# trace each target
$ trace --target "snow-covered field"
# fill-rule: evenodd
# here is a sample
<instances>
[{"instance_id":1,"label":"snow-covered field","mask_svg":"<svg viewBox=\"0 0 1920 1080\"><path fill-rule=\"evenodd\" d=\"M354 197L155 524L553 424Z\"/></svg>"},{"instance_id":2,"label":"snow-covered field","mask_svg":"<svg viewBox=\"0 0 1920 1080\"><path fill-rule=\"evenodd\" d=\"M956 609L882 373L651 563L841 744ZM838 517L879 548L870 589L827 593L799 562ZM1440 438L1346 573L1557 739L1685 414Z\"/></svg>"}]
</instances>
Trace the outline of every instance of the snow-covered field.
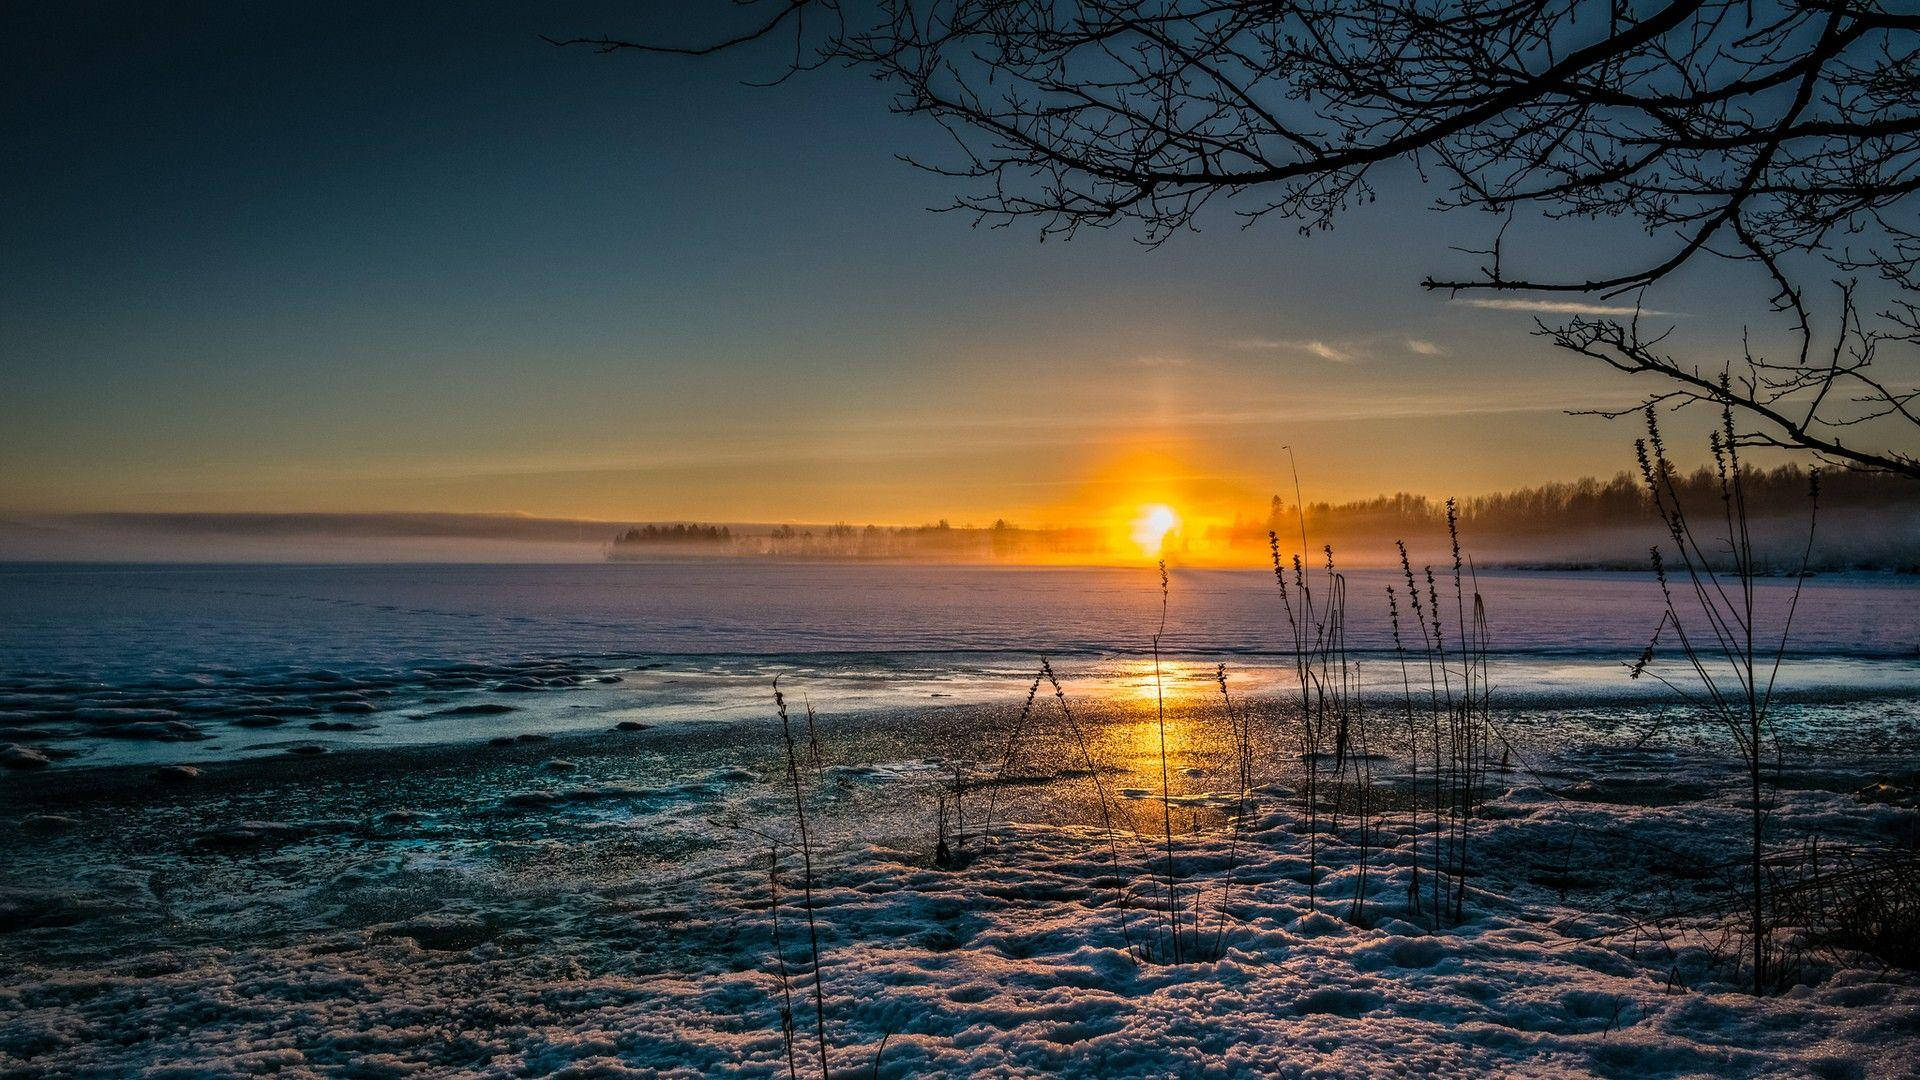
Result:
<instances>
[{"instance_id":1,"label":"snow-covered field","mask_svg":"<svg viewBox=\"0 0 1920 1080\"><path fill-rule=\"evenodd\" d=\"M1138 703L1104 702L1085 711L1123 835L1109 849L1085 773L1043 732L998 794L991 838L978 834L984 793L969 793L962 867L933 866L935 791L957 761L996 767L1008 711L959 707L827 723L824 763L800 770L816 844L813 898L827 1058L833 1075L1330 1076L1914 1076L1920 1056L1920 979L1829 949L1807 953L1796 988L1761 1000L1740 991L1730 941L1706 915L1637 927L1637 916L1738 903L1719 870L1738 850L1745 806L1708 740L1629 738L1555 747L1493 778L1493 796L1471 830L1472 875L1462 923L1433 926L1406 908L1414 833L1403 806L1388 806L1367 861L1364 912L1353 918L1361 861L1351 816L1319 841L1318 910L1308 910L1306 835L1283 738L1261 747L1261 781L1237 836L1219 747L1203 723L1175 732L1176 869L1183 921L1219 959L1140 965L1126 946L1164 940L1164 849L1132 829L1159 825L1157 758L1149 779ZM790 1069L779 1016L791 992L798 1072L819 1074L802 875L778 729L759 722L217 765L188 783L160 784L144 769L39 771L1 787L0 1070L9 1075L781 1075ZM1859 787L1912 769L1911 721L1887 739L1784 772L1772 821L1783 835L1816 832L1831 841L1912 837L1917 812L1855 797ZM777 909L770 903L769 842L781 844ZM1382 762L1383 794L1400 774Z\"/></svg>"}]
</instances>

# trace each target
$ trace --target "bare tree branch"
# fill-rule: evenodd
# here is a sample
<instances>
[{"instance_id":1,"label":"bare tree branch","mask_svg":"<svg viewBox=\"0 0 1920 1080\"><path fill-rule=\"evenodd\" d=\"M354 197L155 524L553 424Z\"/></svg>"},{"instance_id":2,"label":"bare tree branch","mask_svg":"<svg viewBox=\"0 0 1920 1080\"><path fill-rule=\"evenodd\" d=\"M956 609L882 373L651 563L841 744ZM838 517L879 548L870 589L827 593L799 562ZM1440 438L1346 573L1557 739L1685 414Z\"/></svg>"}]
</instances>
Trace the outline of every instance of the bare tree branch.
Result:
<instances>
[{"instance_id":1,"label":"bare tree branch","mask_svg":"<svg viewBox=\"0 0 1920 1080\"><path fill-rule=\"evenodd\" d=\"M1214 199L1247 200L1242 220L1287 219L1305 231L1329 226L1348 205L1375 197L1368 175L1385 162L1408 161L1437 190L1436 207L1494 212L1503 223L1476 274L1424 279L1433 291L1642 296L1684 266L1711 259L1757 266L1771 283L1766 309L1800 342L1792 361L1742 354L1697 368L1663 355L1630 324L1582 319L1546 333L1558 346L1660 383L1653 400L1730 407L1753 423L1752 444L1798 448L1851 466L1918 475L1906 445L1920 446L1911 347L1920 342L1920 230L1911 196L1920 190L1920 16L1890 0L870 0L736 0L763 15L745 30L693 49L603 37L557 43L701 56L792 32L791 72L833 62L869 72L893 89L895 110L928 118L951 134L952 158L912 163L956 182L952 209L993 227L1033 220L1044 236L1131 223L1151 245L1187 230ZM1614 251L1583 252L1552 244L1517 252L1503 234L1517 211L1541 220L1621 220L1662 247L1626 269L1602 264ZM1837 271L1893 293L1885 310L1863 319L1848 283L1833 326L1821 331L1798 277ZM1905 349L1900 372L1874 366L1885 346ZM1842 429L1885 445L1849 445Z\"/></svg>"}]
</instances>

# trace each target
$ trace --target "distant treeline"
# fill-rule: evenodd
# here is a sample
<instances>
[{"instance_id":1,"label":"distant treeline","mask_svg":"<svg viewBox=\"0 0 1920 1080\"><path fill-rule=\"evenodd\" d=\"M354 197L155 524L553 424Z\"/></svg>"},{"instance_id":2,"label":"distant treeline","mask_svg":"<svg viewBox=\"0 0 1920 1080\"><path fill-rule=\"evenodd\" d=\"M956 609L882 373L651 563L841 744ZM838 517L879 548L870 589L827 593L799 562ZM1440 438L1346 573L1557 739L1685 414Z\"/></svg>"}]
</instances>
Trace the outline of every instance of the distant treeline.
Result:
<instances>
[{"instance_id":1,"label":"distant treeline","mask_svg":"<svg viewBox=\"0 0 1920 1080\"><path fill-rule=\"evenodd\" d=\"M955 525L944 519L916 526L855 525L843 522L824 526L783 524L760 528L693 524L636 526L616 537L609 557L616 559L643 558L643 552L679 544L705 554L810 559L907 560L974 562L1042 560L1094 555L1099 551L1099 538L1093 530L1073 528L1024 528L1001 519L989 526Z\"/></svg>"},{"instance_id":2,"label":"distant treeline","mask_svg":"<svg viewBox=\"0 0 1920 1080\"><path fill-rule=\"evenodd\" d=\"M803 558L924 559L946 561L986 561L1019 559L1061 554L1065 543L1086 544L1092 538L1082 530L1021 528L1001 518L988 527L954 526L943 518L937 522L913 526L854 525L842 523L817 528L783 525L776 528L754 549L763 554Z\"/></svg>"},{"instance_id":3,"label":"distant treeline","mask_svg":"<svg viewBox=\"0 0 1920 1080\"><path fill-rule=\"evenodd\" d=\"M1568 566L1641 566L1648 546L1662 539L1643 481L1623 471L1609 480L1587 478L1462 499L1457 504L1462 539L1488 562ZM1888 475L1834 470L1821 472L1815 562L1820 568L1911 569L1920 565L1920 546L1913 527L1920 521L1920 484ZM1305 507L1310 547L1331 544L1374 562L1397 539L1426 550L1446 542L1446 501L1405 493L1343 503L1310 503ZM1794 464L1771 469L1753 469L1745 474L1742 495L1765 558L1781 570L1797 562L1811 505L1809 471ZM1291 501L1275 496L1264 522L1237 522L1231 546L1264 543L1268 530L1298 546L1300 514ZM1681 503L1695 516L1722 514L1720 479L1712 470L1703 469L1674 481Z\"/></svg>"},{"instance_id":4,"label":"distant treeline","mask_svg":"<svg viewBox=\"0 0 1920 1080\"><path fill-rule=\"evenodd\" d=\"M616 538L615 544L684 543L726 543L732 541L732 531L726 526L681 523L668 525L649 524L641 527L631 528Z\"/></svg>"},{"instance_id":5,"label":"distant treeline","mask_svg":"<svg viewBox=\"0 0 1920 1080\"><path fill-rule=\"evenodd\" d=\"M1001 519L988 526L956 525L944 520L918 526L653 524L630 528L615 538L610 558L635 559L681 554L802 559L956 562L1134 562L1144 557L1125 535L1093 527L1025 527ZM1649 547L1666 541L1639 478L1623 473L1608 480L1589 478L1461 499L1457 504L1463 551L1482 567L1513 566L1640 569L1647 565ZM1879 474L1822 472L1818 534L1813 549L1813 568L1920 570L1920 484ZM1357 501L1309 503L1306 510L1307 547L1316 563L1330 545L1343 566L1388 565L1398 558L1396 542L1405 541L1417 566L1449 559L1445 500L1404 493ZM1806 547L1810 478L1805 469L1791 466L1747 472L1743 491L1759 560L1773 573L1795 570ZM1168 536L1167 558L1181 563L1252 567L1266 563L1270 531L1289 555L1300 548L1301 516L1293 502L1275 496L1263 518L1249 515L1227 523L1191 527ZM1682 501L1695 516L1721 514L1718 476L1704 470L1674 480Z\"/></svg>"}]
</instances>

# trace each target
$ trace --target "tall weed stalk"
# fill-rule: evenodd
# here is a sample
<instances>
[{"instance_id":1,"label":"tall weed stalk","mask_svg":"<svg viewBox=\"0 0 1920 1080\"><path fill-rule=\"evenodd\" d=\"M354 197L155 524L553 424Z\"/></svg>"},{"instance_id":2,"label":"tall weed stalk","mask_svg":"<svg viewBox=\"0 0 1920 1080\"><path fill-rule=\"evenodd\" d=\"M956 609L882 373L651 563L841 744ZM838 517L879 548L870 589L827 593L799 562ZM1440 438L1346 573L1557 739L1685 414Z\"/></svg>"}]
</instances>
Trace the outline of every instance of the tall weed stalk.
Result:
<instances>
[{"instance_id":1,"label":"tall weed stalk","mask_svg":"<svg viewBox=\"0 0 1920 1080\"><path fill-rule=\"evenodd\" d=\"M1751 536L1746 499L1746 473L1731 412L1723 409L1719 427L1709 435L1721 508L1709 542L1725 561L1717 568L1680 499L1676 478L1653 406L1645 409L1646 437L1636 441L1636 457L1653 509L1665 527L1680 567L1672 574L1658 545L1649 551L1664 603L1662 618L1640 659L1630 667L1633 678L1650 675L1714 719L1730 736L1746 775L1749 802L1748 913L1753 993L1764 993L1771 975L1763 774L1768 739L1779 753L1769 717L1774 689L1807 574L1818 517L1819 471L1811 472L1806 542L1777 639L1760 627L1756 599L1759 568ZM1659 642L1668 631L1698 686L1689 693L1649 668ZM1683 619L1676 591L1688 595L1691 618Z\"/></svg>"},{"instance_id":2,"label":"tall weed stalk","mask_svg":"<svg viewBox=\"0 0 1920 1080\"><path fill-rule=\"evenodd\" d=\"M1113 823L1110 803L1086 734L1073 715L1062 685L1047 659L1041 660L1041 674L1051 687L1063 717L1080 751L1096 795L1105 841L1109 851L1110 867L1115 879L1116 900L1121 910L1121 930L1127 951L1139 963L1152 959L1143 946L1137 946L1133 938L1129 908L1129 895L1120 866L1117 835Z\"/></svg>"},{"instance_id":3,"label":"tall weed stalk","mask_svg":"<svg viewBox=\"0 0 1920 1080\"><path fill-rule=\"evenodd\" d=\"M1237 795L1230 839L1227 872L1221 895L1211 955L1216 958L1225 954L1226 926L1234 887L1237 882L1241 841L1249 810L1249 798L1252 785L1252 770L1251 713L1243 707L1237 710L1228 688L1226 665L1221 663L1216 666L1216 679L1222 699L1223 710L1228 722L1235 761ZM1196 913L1196 936L1199 929Z\"/></svg>"},{"instance_id":4,"label":"tall weed stalk","mask_svg":"<svg viewBox=\"0 0 1920 1080\"><path fill-rule=\"evenodd\" d=\"M803 864L803 902L808 932L810 973L814 997L818 1056L823 1079L829 1075L827 1045L824 1030L824 993L821 979L820 950L813 895L814 878L809 831L799 767L799 753L785 701L776 677L773 684L774 697L785 743L788 775L793 797L795 818Z\"/></svg>"},{"instance_id":5,"label":"tall weed stalk","mask_svg":"<svg viewBox=\"0 0 1920 1080\"><path fill-rule=\"evenodd\" d=\"M1163 558L1158 565L1161 601L1159 626L1154 635L1152 645L1162 787L1161 796L1163 815L1166 885L1166 916L1169 935L1168 958L1175 964L1181 963L1180 915L1173 835L1171 824L1171 806L1165 705L1160 656L1160 648L1165 629L1169 590L1166 566Z\"/></svg>"},{"instance_id":6,"label":"tall weed stalk","mask_svg":"<svg viewBox=\"0 0 1920 1080\"><path fill-rule=\"evenodd\" d=\"M1300 555L1291 556L1291 588L1276 533L1268 532L1272 565L1293 646L1296 681L1300 697L1300 732L1304 803L1308 837L1308 910L1317 909L1318 894L1322 759L1331 740L1336 796L1332 806L1337 829L1338 794L1352 750L1353 726L1359 699L1357 675L1347 649L1346 580L1336 569L1331 546L1323 546L1326 600L1318 601Z\"/></svg>"},{"instance_id":7,"label":"tall weed stalk","mask_svg":"<svg viewBox=\"0 0 1920 1080\"><path fill-rule=\"evenodd\" d=\"M1417 577L1404 540L1397 544L1410 617L1403 623L1397 595L1389 589L1389 608L1403 679L1403 704L1415 753L1415 883L1419 877L1417 837L1419 833L1416 713L1423 711L1428 725L1432 820L1427 907L1432 920L1463 918L1470 863L1471 822L1483 802L1489 749L1494 740L1489 663L1490 640L1484 602L1463 555L1459 540L1457 503L1450 499L1446 509L1452 564L1453 620L1445 619L1438 576L1430 564ZM1409 624L1417 633L1417 659L1409 662L1404 630ZM1424 666L1424 711L1417 705L1412 682ZM1454 640L1449 644L1447 621L1454 622ZM1417 894L1410 905L1419 911Z\"/></svg>"}]
</instances>

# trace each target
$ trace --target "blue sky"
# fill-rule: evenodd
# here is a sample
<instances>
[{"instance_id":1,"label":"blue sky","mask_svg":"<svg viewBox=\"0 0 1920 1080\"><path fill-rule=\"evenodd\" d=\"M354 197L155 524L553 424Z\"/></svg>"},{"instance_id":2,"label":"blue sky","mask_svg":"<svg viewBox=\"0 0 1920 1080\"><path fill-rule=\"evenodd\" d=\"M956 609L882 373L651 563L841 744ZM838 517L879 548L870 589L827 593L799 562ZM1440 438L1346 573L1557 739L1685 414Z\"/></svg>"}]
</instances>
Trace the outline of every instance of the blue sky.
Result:
<instances>
[{"instance_id":1,"label":"blue sky","mask_svg":"<svg viewBox=\"0 0 1920 1080\"><path fill-rule=\"evenodd\" d=\"M1383 173L1383 198L1312 238L1279 221L1242 231L1227 211L1154 250L1121 231L1041 243L1033 228L977 229L961 216L929 213L952 189L894 160L899 152L938 153L938 132L886 112L884 89L853 73L823 72L768 90L740 85L764 56L697 61L553 50L537 34L706 34L706 7L486 5L396 12L391 5L78 6L54 12L13 5L1 16L0 249L0 508L23 510L455 510L617 518L1064 520L1137 497L1256 511L1285 475L1285 445L1298 450L1312 497L1410 490L1443 496L1614 470L1630 463L1631 430L1559 411L1630 400L1636 389L1529 339L1530 313L1480 309L1420 292L1418 278L1448 264L1447 245L1484 240L1486 221L1432 214L1410 176ZM1724 273L1676 283L1672 305L1685 336L1728 341ZM1556 242L1604 252L1617 233L1579 228Z\"/></svg>"}]
</instances>

